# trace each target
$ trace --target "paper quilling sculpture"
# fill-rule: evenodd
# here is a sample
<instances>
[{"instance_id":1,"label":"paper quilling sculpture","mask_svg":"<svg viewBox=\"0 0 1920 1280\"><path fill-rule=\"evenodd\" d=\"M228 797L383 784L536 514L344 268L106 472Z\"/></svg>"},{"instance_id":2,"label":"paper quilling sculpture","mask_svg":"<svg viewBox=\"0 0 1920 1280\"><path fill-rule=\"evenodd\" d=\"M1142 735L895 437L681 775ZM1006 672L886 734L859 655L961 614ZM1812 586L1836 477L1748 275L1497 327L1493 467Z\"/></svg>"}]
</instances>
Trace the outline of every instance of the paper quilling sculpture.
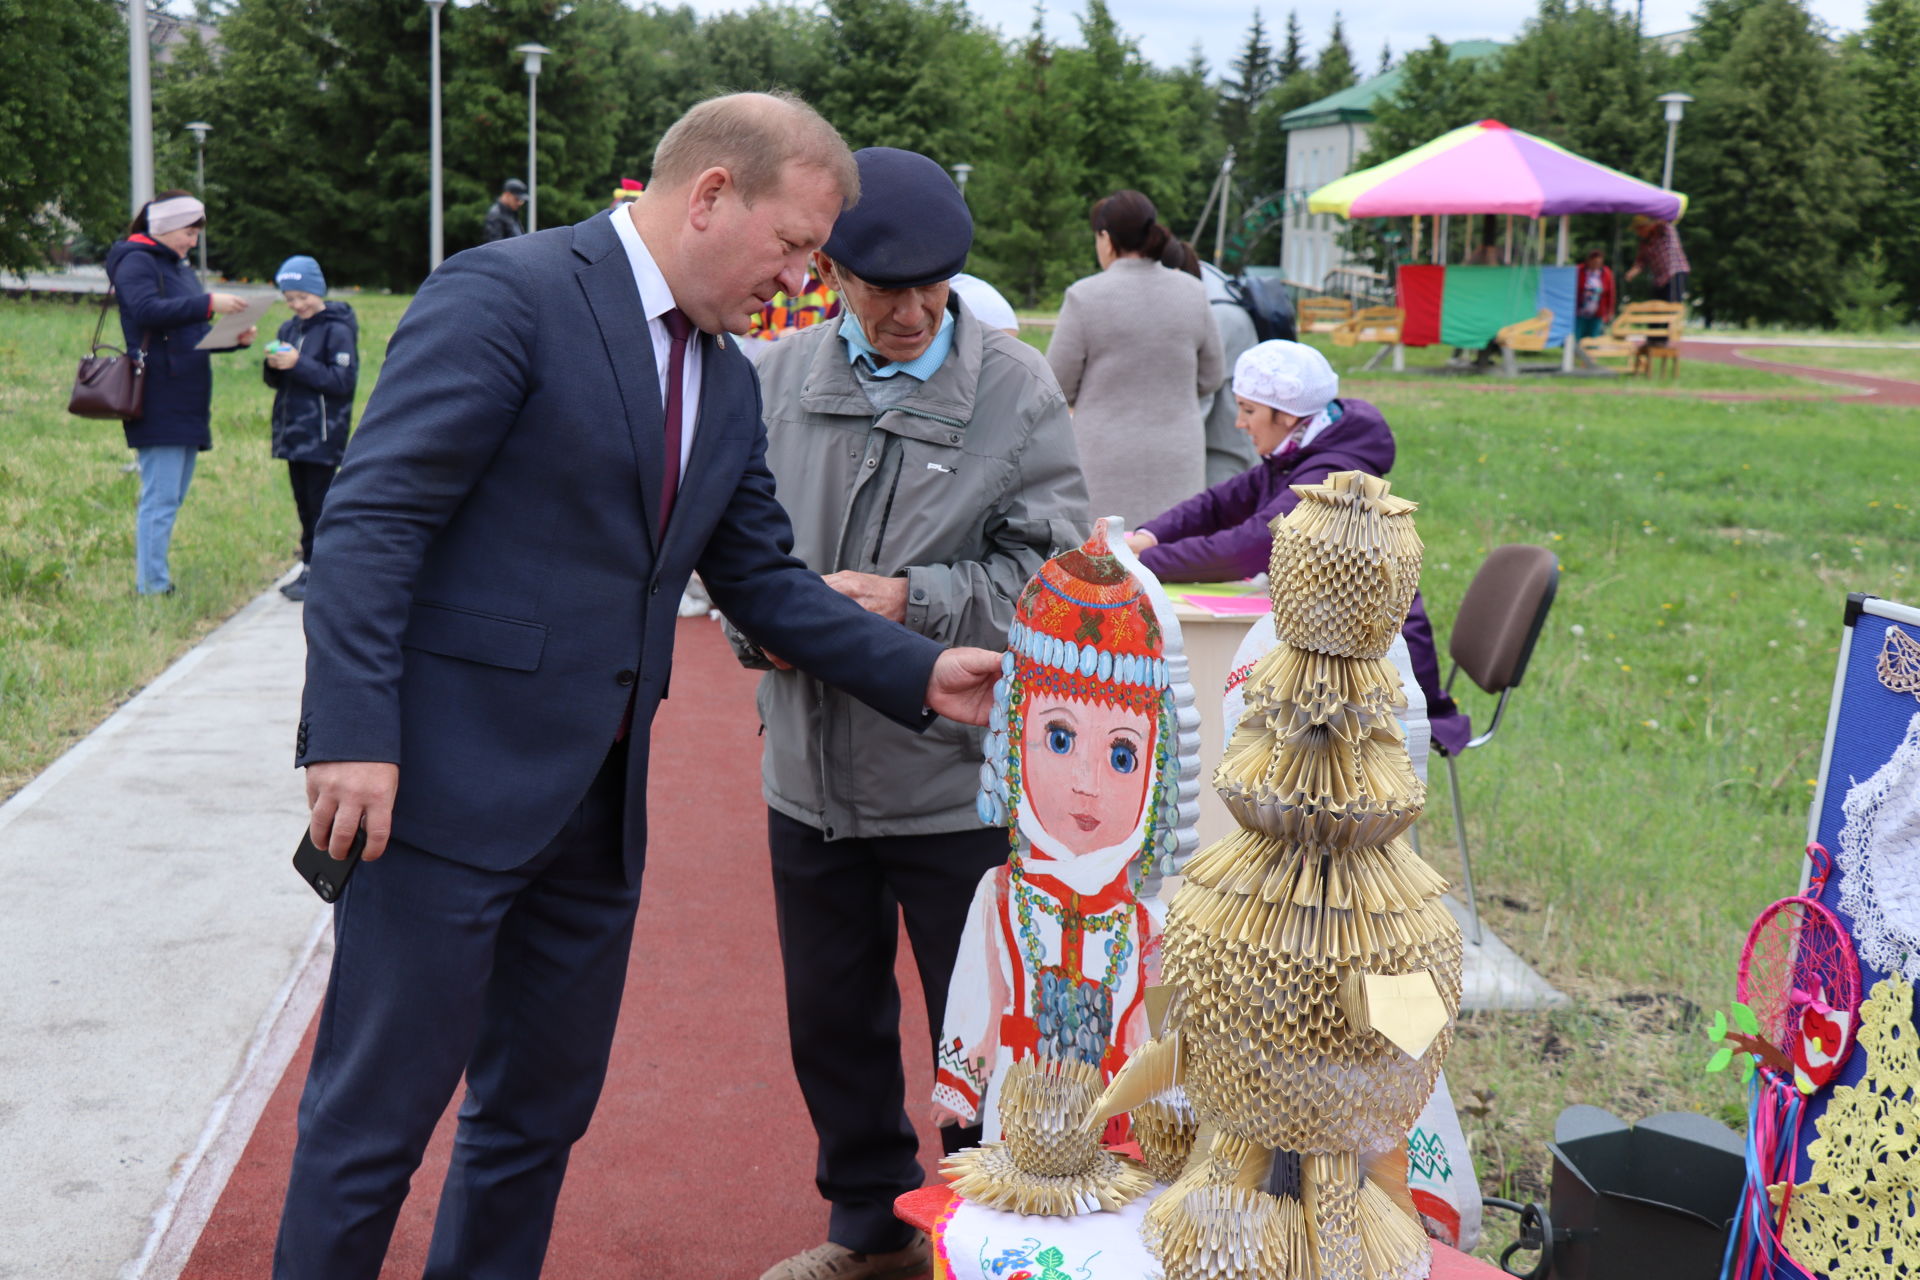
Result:
<instances>
[{"instance_id":1,"label":"paper quilling sculpture","mask_svg":"<svg viewBox=\"0 0 1920 1280\"><path fill-rule=\"evenodd\" d=\"M1198 808L1198 717L1173 609L1157 582L1120 540L1118 518L1101 519L1086 544L1048 560L1019 596L986 742L980 806L982 820L1010 829L1010 860L981 879L951 980L937 1068L935 1102L966 1121L981 1120L988 1145L950 1160L969 1198L1000 1205L991 1179L1015 1174L1025 1212L1075 1213L1089 1193L1103 1204L1115 1188L1087 1192L1055 1161L1036 1162L1034 1134L1015 1130L1054 1113L1034 1100L1086 1087L1070 1126L1077 1130L1095 1097L1149 1034L1146 991L1157 982L1162 905L1144 890L1163 868L1193 853ZM1128 1200L1151 1184L1134 1166L1122 1181ZM1031 1176L1069 1178L1040 1194ZM1098 1151L1097 1135L1084 1135L1089 1151Z\"/></svg>"},{"instance_id":2,"label":"paper quilling sculpture","mask_svg":"<svg viewBox=\"0 0 1920 1280\"><path fill-rule=\"evenodd\" d=\"M1091 1126L1180 1086L1200 1125L1202 1144L1181 1178L1149 1208L1143 1230L1168 1280L1291 1279L1398 1280L1427 1274L1430 1251L1405 1190L1401 1147L1432 1089L1450 1039L1460 997L1461 937L1441 898L1446 884L1414 854L1404 835L1421 812L1425 790L1411 769L1394 709L1405 704L1398 674L1384 658L1404 619L1418 580L1422 550L1407 502L1376 477L1349 471L1298 489L1302 502L1277 528L1269 576L1279 646L1259 662L1248 681L1246 707L1214 782L1242 830L1193 857L1169 913L1163 944L1164 982L1172 989L1166 1032L1135 1054L1088 1119Z\"/></svg>"}]
</instances>

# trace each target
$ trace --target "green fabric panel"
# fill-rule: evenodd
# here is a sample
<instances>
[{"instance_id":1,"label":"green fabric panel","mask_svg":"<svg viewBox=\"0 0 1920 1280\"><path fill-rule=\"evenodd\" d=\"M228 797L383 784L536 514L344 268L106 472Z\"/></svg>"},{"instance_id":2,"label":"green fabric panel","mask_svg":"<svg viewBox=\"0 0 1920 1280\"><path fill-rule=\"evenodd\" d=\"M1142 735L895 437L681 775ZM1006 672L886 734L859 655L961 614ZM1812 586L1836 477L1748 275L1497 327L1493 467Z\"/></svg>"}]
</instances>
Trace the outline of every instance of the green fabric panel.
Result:
<instances>
[{"instance_id":1,"label":"green fabric panel","mask_svg":"<svg viewBox=\"0 0 1920 1280\"><path fill-rule=\"evenodd\" d=\"M1539 268L1535 266L1505 267L1495 266L1447 266L1443 291L1440 337L1443 344L1478 350L1493 340L1498 330L1508 324L1533 317L1538 311Z\"/></svg>"}]
</instances>

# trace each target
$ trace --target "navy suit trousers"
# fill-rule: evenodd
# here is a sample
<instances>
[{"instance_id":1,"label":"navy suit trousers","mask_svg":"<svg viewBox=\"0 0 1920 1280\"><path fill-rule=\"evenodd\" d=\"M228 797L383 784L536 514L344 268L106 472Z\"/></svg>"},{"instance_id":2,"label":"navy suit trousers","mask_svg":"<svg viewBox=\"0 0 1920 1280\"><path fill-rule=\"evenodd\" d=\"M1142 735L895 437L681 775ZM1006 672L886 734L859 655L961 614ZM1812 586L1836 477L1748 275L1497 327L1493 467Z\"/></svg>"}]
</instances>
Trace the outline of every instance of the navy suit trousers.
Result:
<instances>
[{"instance_id":1,"label":"navy suit trousers","mask_svg":"<svg viewBox=\"0 0 1920 1280\"><path fill-rule=\"evenodd\" d=\"M468 1085L426 1267L426 1280L530 1280L540 1272L571 1147L585 1132L601 1091L624 987L639 892L638 868L629 876L621 856L627 745L616 745L559 835L527 862L508 871L480 870L399 842L357 871L335 910L335 955L314 1053L299 1111L299 1138L273 1266L275 1280L376 1280L409 1182L464 1071Z\"/></svg>"}]
</instances>

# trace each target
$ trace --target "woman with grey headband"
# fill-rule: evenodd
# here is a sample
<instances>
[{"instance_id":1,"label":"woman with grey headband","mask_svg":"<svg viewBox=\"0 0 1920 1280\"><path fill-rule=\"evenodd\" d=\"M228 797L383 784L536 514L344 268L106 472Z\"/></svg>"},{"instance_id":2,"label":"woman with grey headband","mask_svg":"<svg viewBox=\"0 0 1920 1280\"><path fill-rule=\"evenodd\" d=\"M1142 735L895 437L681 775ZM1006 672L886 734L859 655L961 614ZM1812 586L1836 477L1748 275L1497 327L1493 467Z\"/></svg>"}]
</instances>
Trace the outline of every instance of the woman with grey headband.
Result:
<instances>
[{"instance_id":1,"label":"woman with grey headband","mask_svg":"<svg viewBox=\"0 0 1920 1280\"><path fill-rule=\"evenodd\" d=\"M136 590L144 596L174 592L167 557L174 523L192 477L198 452L211 449L211 368L207 351L196 349L215 315L243 310L246 302L236 294L206 291L186 261L207 222L203 204L188 193L168 190L141 208L124 239L107 254L106 269L116 294L127 352L145 351L145 385L142 416L124 423L127 445L137 452L141 481L136 528ZM253 328L239 335L237 349L252 343Z\"/></svg>"}]
</instances>

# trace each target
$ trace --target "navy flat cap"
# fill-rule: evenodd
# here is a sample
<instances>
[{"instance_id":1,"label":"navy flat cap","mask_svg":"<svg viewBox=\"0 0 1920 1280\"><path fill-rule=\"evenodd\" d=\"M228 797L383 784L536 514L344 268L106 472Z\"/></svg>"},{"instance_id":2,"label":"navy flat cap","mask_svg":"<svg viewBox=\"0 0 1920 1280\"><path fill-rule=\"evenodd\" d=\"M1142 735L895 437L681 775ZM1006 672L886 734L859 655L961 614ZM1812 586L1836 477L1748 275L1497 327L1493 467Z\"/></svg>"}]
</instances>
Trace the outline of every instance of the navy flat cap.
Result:
<instances>
[{"instance_id":1,"label":"navy flat cap","mask_svg":"<svg viewBox=\"0 0 1920 1280\"><path fill-rule=\"evenodd\" d=\"M973 223L969 209L953 181L937 162L923 155L901 149L878 147L855 152L861 183L860 202L840 215L824 250L827 257L863 281L880 288L914 288L949 279L963 268L972 241Z\"/></svg>"}]
</instances>

